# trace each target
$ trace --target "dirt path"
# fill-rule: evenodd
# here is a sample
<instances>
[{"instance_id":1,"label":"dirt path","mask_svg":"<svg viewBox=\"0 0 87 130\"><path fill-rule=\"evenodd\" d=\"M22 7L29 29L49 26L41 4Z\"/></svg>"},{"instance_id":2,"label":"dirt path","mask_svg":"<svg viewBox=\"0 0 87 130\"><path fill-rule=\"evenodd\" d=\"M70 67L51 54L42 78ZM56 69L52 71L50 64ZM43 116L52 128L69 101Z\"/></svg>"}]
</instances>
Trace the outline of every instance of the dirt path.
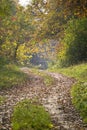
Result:
<instances>
[{"instance_id":1,"label":"dirt path","mask_svg":"<svg viewBox=\"0 0 87 130\"><path fill-rule=\"evenodd\" d=\"M82 122L81 118L73 106L71 102L70 92L72 84L76 81L75 80L71 78L66 77L60 74L54 73L48 73L48 74L57 79L57 83L55 87L52 87L51 92L50 90L50 94L46 100L47 100L47 105L45 105L48 109L53 118L56 125L56 130L87 130L87 127L84 127Z\"/></svg>"},{"instance_id":2,"label":"dirt path","mask_svg":"<svg viewBox=\"0 0 87 130\"><path fill-rule=\"evenodd\" d=\"M53 86L49 87L46 87L44 83L42 78L40 76L32 75L31 74L28 68L22 68L22 71L31 75L31 81L27 82L25 85L17 87L14 87L8 91L6 90L0 91L0 95L4 95L5 96L7 100L6 99L5 103L0 106L0 130L11 130L11 115L13 111L13 107L17 104L16 103L24 99L29 99L38 98L42 104L47 110L51 115L52 119L53 122L55 126L54 130L87 130L87 127L83 125L82 121L79 115L74 108L71 102L70 92L71 86L74 82L74 80L61 75L62 74L51 73L47 73L50 75L55 78L56 78L56 82Z\"/></svg>"}]
</instances>

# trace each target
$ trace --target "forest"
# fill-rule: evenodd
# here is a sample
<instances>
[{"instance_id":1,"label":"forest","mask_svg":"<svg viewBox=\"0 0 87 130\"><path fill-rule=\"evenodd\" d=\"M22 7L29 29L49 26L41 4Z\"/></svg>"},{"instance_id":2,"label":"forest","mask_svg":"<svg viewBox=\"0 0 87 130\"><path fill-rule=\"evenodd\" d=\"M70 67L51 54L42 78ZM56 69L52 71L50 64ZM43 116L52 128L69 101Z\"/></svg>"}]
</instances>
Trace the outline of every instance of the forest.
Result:
<instances>
[{"instance_id":1,"label":"forest","mask_svg":"<svg viewBox=\"0 0 87 130\"><path fill-rule=\"evenodd\" d=\"M18 0L0 0L0 130L87 130L87 0L30 0L26 6L22 6Z\"/></svg>"}]
</instances>

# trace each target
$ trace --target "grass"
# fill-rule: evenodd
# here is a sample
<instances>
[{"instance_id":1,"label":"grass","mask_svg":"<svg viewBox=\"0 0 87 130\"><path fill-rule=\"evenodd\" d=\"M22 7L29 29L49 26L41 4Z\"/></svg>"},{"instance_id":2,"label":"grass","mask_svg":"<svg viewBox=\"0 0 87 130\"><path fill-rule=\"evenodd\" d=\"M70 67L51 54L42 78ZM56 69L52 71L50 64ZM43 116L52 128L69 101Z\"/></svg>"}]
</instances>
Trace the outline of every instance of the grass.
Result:
<instances>
[{"instance_id":1,"label":"grass","mask_svg":"<svg viewBox=\"0 0 87 130\"><path fill-rule=\"evenodd\" d=\"M50 70L50 71L57 72L61 73L67 76L76 78L78 80L85 82L87 81L87 63L83 63L85 64L81 64L73 66L72 66L65 68L60 68L52 67Z\"/></svg>"},{"instance_id":2,"label":"grass","mask_svg":"<svg viewBox=\"0 0 87 130\"><path fill-rule=\"evenodd\" d=\"M31 69L31 72L42 77L43 77L44 82L46 86L50 86L54 84L55 83L55 79L49 75L47 75L45 71L41 71L37 69L32 68L34 69Z\"/></svg>"},{"instance_id":3,"label":"grass","mask_svg":"<svg viewBox=\"0 0 87 130\"><path fill-rule=\"evenodd\" d=\"M15 85L19 85L23 83L23 81L24 83L27 77L27 75L20 71L19 67L18 67L15 65L10 63L4 62L1 58L0 61L0 89L9 88Z\"/></svg>"},{"instance_id":4,"label":"grass","mask_svg":"<svg viewBox=\"0 0 87 130\"><path fill-rule=\"evenodd\" d=\"M72 77L76 79L77 79L77 83L73 85L71 90L72 102L76 108L79 112L83 119L83 122L86 123L87 123L87 63L82 63L84 64L75 65L70 67L64 68L58 68L53 66L50 70L54 72L56 72L61 73L67 76Z\"/></svg>"},{"instance_id":5,"label":"grass","mask_svg":"<svg viewBox=\"0 0 87 130\"><path fill-rule=\"evenodd\" d=\"M51 119L49 113L44 110L46 109L42 106L36 101L25 100L21 102L17 104L17 105L14 109L13 115L12 118L12 126L13 130L51 130L51 129L53 126L51 122Z\"/></svg>"},{"instance_id":6,"label":"grass","mask_svg":"<svg viewBox=\"0 0 87 130\"><path fill-rule=\"evenodd\" d=\"M81 116L82 116L84 123L87 123L87 83L81 82L79 82L75 84L72 88L71 92L72 98L72 102L75 106L78 111L79 111Z\"/></svg>"}]
</instances>

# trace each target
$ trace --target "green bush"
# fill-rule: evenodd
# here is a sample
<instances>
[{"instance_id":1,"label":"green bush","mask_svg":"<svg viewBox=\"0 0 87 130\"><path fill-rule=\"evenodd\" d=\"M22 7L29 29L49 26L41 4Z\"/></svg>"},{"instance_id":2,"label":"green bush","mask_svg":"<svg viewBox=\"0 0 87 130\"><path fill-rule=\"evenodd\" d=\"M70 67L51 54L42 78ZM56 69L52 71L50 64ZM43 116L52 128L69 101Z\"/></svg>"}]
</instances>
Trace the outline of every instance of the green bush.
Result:
<instances>
[{"instance_id":1,"label":"green bush","mask_svg":"<svg viewBox=\"0 0 87 130\"><path fill-rule=\"evenodd\" d=\"M87 82L80 82L76 84L75 84L72 89L71 93L72 97L72 101L75 106L77 109L77 111L78 109L82 117L84 122L87 123Z\"/></svg>"},{"instance_id":2,"label":"green bush","mask_svg":"<svg viewBox=\"0 0 87 130\"><path fill-rule=\"evenodd\" d=\"M63 50L62 48L61 56L60 61L63 66L68 66L74 64L81 63L79 62L87 61L87 18L84 18L80 19L76 19L69 21L68 25L67 23L67 28L66 28L64 33L65 35L64 34L64 39L62 41L64 48Z\"/></svg>"},{"instance_id":3,"label":"green bush","mask_svg":"<svg viewBox=\"0 0 87 130\"><path fill-rule=\"evenodd\" d=\"M24 100L26 101L23 101L17 104L17 105L14 110L12 120L12 124L13 130L50 130L52 127L50 116L41 105L38 105L38 103L34 101L32 102L31 100L31 102L28 100Z\"/></svg>"}]
</instances>

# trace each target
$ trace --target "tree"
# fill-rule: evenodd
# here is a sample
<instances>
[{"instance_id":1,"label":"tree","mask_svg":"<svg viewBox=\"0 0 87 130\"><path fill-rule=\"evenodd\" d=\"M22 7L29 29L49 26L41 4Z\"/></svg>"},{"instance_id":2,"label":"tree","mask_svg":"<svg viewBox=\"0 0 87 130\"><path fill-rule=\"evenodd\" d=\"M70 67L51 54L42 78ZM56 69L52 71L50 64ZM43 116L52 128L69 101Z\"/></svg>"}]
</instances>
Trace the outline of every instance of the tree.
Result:
<instances>
[{"instance_id":1,"label":"tree","mask_svg":"<svg viewBox=\"0 0 87 130\"><path fill-rule=\"evenodd\" d=\"M68 0L70 1L66 1L65 6L66 4L66 11L67 15L71 15L75 17L76 18L78 18L87 17L87 1L85 0L78 0L72 1L74 0Z\"/></svg>"},{"instance_id":2,"label":"tree","mask_svg":"<svg viewBox=\"0 0 87 130\"><path fill-rule=\"evenodd\" d=\"M47 0L46 3L45 7L44 5L45 9L44 8L45 12L43 15L42 15L44 19L42 21L39 25L40 27L38 33L39 31L38 36L41 36L41 39L45 37L46 38L50 38L48 39L54 38L58 39L58 41L60 36L62 39L64 30L66 24L67 24L69 20L73 18L77 19L79 18L86 17L87 15L87 1L85 0L81 1L83 0L74 0L76 1L71 0L67 1L68 0ZM40 6L41 9L44 6ZM40 3L40 0L37 1Z\"/></svg>"},{"instance_id":3,"label":"tree","mask_svg":"<svg viewBox=\"0 0 87 130\"><path fill-rule=\"evenodd\" d=\"M87 61L87 23L86 25L87 21L87 18L85 18L79 19L81 18L77 19L77 20L75 19L70 21L67 26L67 29L65 29L64 38L62 41L63 47L64 48L60 51L60 55L58 56L61 56L62 64L66 65L69 64L67 65L78 64L76 63Z\"/></svg>"},{"instance_id":4,"label":"tree","mask_svg":"<svg viewBox=\"0 0 87 130\"><path fill-rule=\"evenodd\" d=\"M0 0L0 15L1 17L5 17L10 15L15 14L16 10L16 4L14 0Z\"/></svg>"},{"instance_id":5,"label":"tree","mask_svg":"<svg viewBox=\"0 0 87 130\"><path fill-rule=\"evenodd\" d=\"M29 47L33 46L32 43L32 39L34 34L35 28L33 24L32 23L32 19L30 15L29 15L27 10L26 10L22 7L18 6L20 7L17 7L17 11L15 15L11 15L11 16L5 18L5 17L0 21L1 25L1 29L0 34L1 32L0 39L0 54L5 57L12 61L16 61L17 62L19 60L25 60L28 56L29 58L29 54L30 54L35 51L34 50L33 48L33 52Z\"/></svg>"}]
</instances>

